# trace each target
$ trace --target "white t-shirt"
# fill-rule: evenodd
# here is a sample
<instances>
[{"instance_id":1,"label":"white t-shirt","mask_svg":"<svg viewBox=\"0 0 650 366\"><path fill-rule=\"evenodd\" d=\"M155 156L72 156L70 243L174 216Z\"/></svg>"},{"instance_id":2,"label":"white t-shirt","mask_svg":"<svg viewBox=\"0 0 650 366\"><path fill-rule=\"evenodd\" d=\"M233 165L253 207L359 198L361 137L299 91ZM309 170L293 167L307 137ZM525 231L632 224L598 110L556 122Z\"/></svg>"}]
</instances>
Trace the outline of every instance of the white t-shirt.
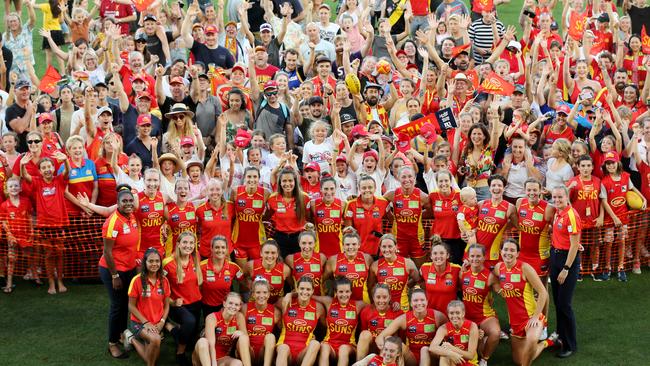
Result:
<instances>
[{"instance_id":1,"label":"white t-shirt","mask_svg":"<svg viewBox=\"0 0 650 366\"><path fill-rule=\"evenodd\" d=\"M340 26L336 23L330 22L326 25L323 25L321 22L317 23L320 30L320 38L326 41L333 43L334 41L335 36L339 33L340 29Z\"/></svg>"},{"instance_id":2,"label":"white t-shirt","mask_svg":"<svg viewBox=\"0 0 650 366\"><path fill-rule=\"evenodd\" d=\"M336 173L334 177L336 184L336 197L340 199L344 202L348 200L350 196L355 196L358 194L357 189L357 179L355 173L348 169L348 173L346 177L340 177Z\"/></svg>"},{"instance_id":3,"label":"white t-shirt","mask_svg":"<svg viewBox=\"0 0 650 366\"><path fill-rule=\"evenodd\" d=\"M428 170L423 176L428 192L431 193L438 190L436 173L432 169L428 169ZM458 190L460 189L457 182L455 177L452 176L452 183L451 181L452 190Z\"/></svg>"},{"instance_id":4,"label":"white t-shirt","mask_svg":"<svg viewBox=\"0 0 650 366\"><path fill-rule=\"evenodd\" d=\"M315 162L319 164L321 172L330 172L330 166L329 161L331 160L332 156L333 145L331 137L327 137L321 144L315 144L312 140L308 141L304 144L302 160L303 164L307 164L311 162Z\"/></svg>"},{"instance_id":5,"label":"white t-shirt","mask_svg":"<svg viewBox=\"0 0 650 366\"><path fill-rule=\"evenodd\" d=\"M364 175L371 176L374 180L376 185L375 196L382 196L382 188L384 180L386 176L386 171L377 167L374 172L370 174L370 173L365 172L363 166L361 166L357 169L356 174L359 178Z\"/></svg>"},{"instance_id":6,"label":"white t-shirt","mask_svg":"<svg viewBox=\"0 0 650 366\"><path fill-rule=\"evenodd\" d=\"M574 176L573 171L570 165L566 164L559 169L554 171L553 172L552 167L556 159L554 158L550 158L547 163L546 180L546 190L550 191L557 186L565 186L565 183L569 180Z\"/></svg>"},{"instance_id":7,"label":"white t-shirt","mask_svg":"<svg viewBox=\"0 0 650 366\"><path fill-rule=\"evenodd\" d=\"M88 135L85 126L85 115L84 108L80 108L72 113L71 119L70 130L69 135L72 136L76 128L81 125L80 129L79 134L84 140L84 141L88 142ZM91 111L90 116L93 122L93 126L97 126L97 119L96 117L97 109L93 110L95 111Z\"/></svg>"},{"instance_id":8,"label":"white t-shirt","mask_svg":"<svg viewBox=\"0 0 650 366\"><path fill-rule=\"evenodd\" d=\"M132 179L129 175L125 174L123 170L118 167L116 182L117 185L123 184L127 184L133 189L137 190L137 192L143 192L145 187L144 183L144 179L141 177L137 180Z\"/></svg>"}]
</instances>

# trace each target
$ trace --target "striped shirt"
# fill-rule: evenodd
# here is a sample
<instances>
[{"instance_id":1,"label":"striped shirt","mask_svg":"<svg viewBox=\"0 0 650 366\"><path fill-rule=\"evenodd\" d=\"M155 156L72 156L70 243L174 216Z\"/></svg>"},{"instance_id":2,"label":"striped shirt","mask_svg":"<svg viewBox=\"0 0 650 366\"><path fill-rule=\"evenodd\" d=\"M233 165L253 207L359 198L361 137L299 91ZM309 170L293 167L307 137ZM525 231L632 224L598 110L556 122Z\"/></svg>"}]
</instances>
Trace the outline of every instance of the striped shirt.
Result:
<instances>
[{"instance_id":1,"label":"striped shirt","mask_svg":"<svg viewBox=\"0 0 650 366\"><path fill-rule=\"evenodd\" d=\"M487 24L483 22L483 17L473 21L468 30L469 37L473 44L473 57L476 64L480 64L490 56L491 52L485 55L481 55L474 51L478 48L492 50L494 43L494 38L491 24ZM496 25L499 37L503 37L505 30L504 24L501 21L497 20Z\"/></svg>"}]
</instances>

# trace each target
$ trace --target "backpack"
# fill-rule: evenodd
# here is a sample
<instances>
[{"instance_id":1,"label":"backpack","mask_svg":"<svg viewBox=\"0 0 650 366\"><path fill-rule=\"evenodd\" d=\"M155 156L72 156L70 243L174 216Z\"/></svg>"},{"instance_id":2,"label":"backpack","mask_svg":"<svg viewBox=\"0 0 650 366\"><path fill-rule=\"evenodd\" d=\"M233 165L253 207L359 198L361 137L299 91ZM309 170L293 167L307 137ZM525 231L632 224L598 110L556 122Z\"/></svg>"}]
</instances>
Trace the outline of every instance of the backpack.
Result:
<instances>
[{"instance_id":1,"label":"backpack","mask_svg":"<svg viewBox=\"0 0 650 366\"><path fill-rule=\"evenodd\" d=\"M282 112L284 116L287 121L289 118L289 110L288 106L281 102L279 102ZM259 107L258 110L256 118L258 118L261 111L268 105L268 101L265 97L261 102Z\"/></svg>"}]
</instances>

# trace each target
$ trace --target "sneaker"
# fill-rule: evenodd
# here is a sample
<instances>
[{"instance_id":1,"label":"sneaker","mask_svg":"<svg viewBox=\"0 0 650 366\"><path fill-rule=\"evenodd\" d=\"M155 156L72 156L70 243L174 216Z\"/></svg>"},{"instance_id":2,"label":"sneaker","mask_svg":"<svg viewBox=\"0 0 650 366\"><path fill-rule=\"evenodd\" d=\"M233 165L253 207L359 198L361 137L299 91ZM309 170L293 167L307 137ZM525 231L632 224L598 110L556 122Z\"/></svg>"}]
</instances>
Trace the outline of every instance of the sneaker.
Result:
<instances>
[{"instance_id":1,"label":"sneaker","mask_svg":"<svg viewBox=\"0 0 650 366\"><path fill-rule=\"evenodd\" d=\"M544 327L542 332L539 338L540 341L543 341L547 339L548 337L548 331L547 327Z\"/></svg>"},{"instance_id":2,"label":"sneaker","mask_svg":"<svg viewBox=\"0 0 650 366\"><path fill-rule=\"evenodd\" d=\"M508 340L510 338L508 334L508 333L504 332L506 331L501 330L500 333L500 339L503 340Z\"/></svg>"},{"instance_id":3,"label":"sneaker","mask_svg":"<svg viewBox=\"0 0 650 366\"><path fill-rule=\"evenodd\" d=\"M580 273L579 272L577 279L578 282L582 282L583 280L583 275Z\"/></svg>"},{"instance_id":4,"label":"sneaker","mask_svg":"<svg viewBox=\"0 0 650 366\"><path fill-rule=\"evenodd\" d=\"M548 338L548 340L550 340L554 342L555 343L557 343L559 338L559 334L557 332L553 332Z\"/></svg>"},{"instance_id":5,"label":"sneaker","mask_svg":"<svg viewBox=\"0 0 650 366\"><path fill-rule=\"evenodd\" d=\"M601 274L596 274L592 273L591 276L593 280L593 281L598 282L600 282L604 280L601 278Z\"/></svg>"},{"instance_id":6,"label":"sneaker","mask_svg":"<svg viewBox=\"0 0 650 366\"><path fill-rule=\"evenodd\" d=\"M133 349L131 342L134 336L132 332L128 329L126 329L123 333L123 345L125 352L127 352Z\"/></svg>"},{"instance_id":7,"label":"sneaker","mask_svg":"<svg viewBox=\"0 0 650 366\"><path fill-rule=\"evenodd\" d=\"M478 364L478 366L488 366L488 364L487 360L483 359L481 359Z\"/></svg>"},{"instance_id":8,"label":"sneaker","mask_svg":"<svg viewBox=\"0 0 650 366\"><path fill-rule=\"evenodd\" d=\"M619 270L617 274L618 280L618 281L623 282L627 282L627 278L626 273L624 270Z\"/></svg>"},{"instance_id":9,"label":"sneaker","mask_svg":"<svg viewBox=\"0 0 650 366\"><path fill-rule=\"evenodd\" d=\"M604 281L608 281L610 278L610 272L608 271L604 272L602 272L600 276L601 280Z\"/></svg>"},{"instance_id":10,"label":"sneaker","mask_svg":"<svg viewBox=\"0 0 650 366\"><path fill-rule=\"evenodd\" d=\"M632 274L642 274L641 267L640 263L635 263L633 266Z\"/></svg>"}]
</instances>

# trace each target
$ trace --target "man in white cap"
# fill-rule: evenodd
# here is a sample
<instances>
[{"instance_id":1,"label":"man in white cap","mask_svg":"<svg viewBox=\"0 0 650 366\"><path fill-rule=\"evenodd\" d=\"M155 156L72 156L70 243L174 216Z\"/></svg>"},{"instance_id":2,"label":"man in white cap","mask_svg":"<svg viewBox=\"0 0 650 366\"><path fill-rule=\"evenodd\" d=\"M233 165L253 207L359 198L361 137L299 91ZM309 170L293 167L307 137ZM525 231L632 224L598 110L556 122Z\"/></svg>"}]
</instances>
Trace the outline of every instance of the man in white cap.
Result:
<instances>
[{"instance_id":1,"label":"man in white cap","mask_svg":"<svg viewBox=\"0 0 650 366\"><path fill-rule=\"evenodd\" d=\"M265 47L268 58L268 63L276 67L280 67L280 48L286 31L287 21L282 21L282 27L277 37L275 37L271 24L267 23L260 24L259 33L259 39L255 39L255 46L261 46Z\"/></svg>"}]
</instances>

